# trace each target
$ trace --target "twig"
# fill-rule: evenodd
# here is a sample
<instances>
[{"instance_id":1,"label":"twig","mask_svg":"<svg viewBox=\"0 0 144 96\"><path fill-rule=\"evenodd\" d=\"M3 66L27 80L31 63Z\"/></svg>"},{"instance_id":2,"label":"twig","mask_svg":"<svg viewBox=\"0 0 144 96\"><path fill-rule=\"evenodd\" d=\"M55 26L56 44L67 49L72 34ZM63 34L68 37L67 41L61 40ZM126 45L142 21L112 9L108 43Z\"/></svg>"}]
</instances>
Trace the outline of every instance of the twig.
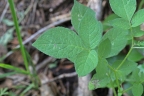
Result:
<instances>
[{"instance_id":1,"label":"twig","mask_svg":"<svg viewBox=\"0 0 144 96\"><path fill-rule=\"evenodd\" d=\"M31 20L32 18L31 22L34 22L35 19L36 7L38 3L38 0L35 0L33 7L32 14L33 12L32 16Z\"/></svg>"},{"instance_id":2,"label":"twig","mask_svg":"<svg viewBox=\"0 0 144 96\"><path fill-rule=\"evenodd\" d=\"M1 23L6 13L9 6L9 2L8 4L7 0L5 0L7 3L3 12L0 18L0 23Z\"/></svg>"},{"instance_id":3,"label":"twig","mask_svg":"<svg viewBox=\"0 0 144 96\"><path fill-rule=\"evenodd\" d=\"M55 79L48 79L50 80L47 79L43 81L41 81L41 84L44 84L52 82L56 80L61 79L66 77L70 77L77 76L77 73L75 72L71 73L68 73L60 75L59 76L54 78Z\"/></svg>"},{"instance_id":4,"label":"twig","mask_svg":"<svg viewBox=\"0 0 144 96\"><path fill-rule=\"evenodd\" d=\"M49 57L42 62L36 66L36 71L37 71L41 68L43 67L48 63L54 60L54 58L50 57Z\"/></svg>"}]
</instances>

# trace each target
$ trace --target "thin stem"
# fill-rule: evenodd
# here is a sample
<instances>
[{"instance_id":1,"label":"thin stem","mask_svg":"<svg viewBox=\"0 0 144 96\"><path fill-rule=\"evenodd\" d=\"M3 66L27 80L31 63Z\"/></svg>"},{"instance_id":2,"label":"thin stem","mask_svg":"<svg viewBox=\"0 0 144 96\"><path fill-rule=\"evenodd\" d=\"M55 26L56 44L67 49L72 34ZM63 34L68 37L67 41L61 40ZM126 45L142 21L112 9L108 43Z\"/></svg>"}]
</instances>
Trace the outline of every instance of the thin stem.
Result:
<instances>
[{"instance_id":1,"label":"thin stem","mask_svg":"<svg viewBox=\"0 0 144 96\"><path fill-rule=\"evenodd\" d=\"M14 23L15 27L18 40L20 45L20 49L23 57L25 66L27 71L30 72L28 66L28 62L26 56L24 45L22 44L22 40L19 26L16 14L15 7L13 0L8 0L11 12Z\"/></svg>"},{"instance_id":2,"label":"thin stem","mask_svg":"<svg viewBox=\"0 0 144 96\"><path fill-rule=\"evenodd\" d=\"M123 90L123 94L124 93L132 89L132 87L127 88L129 89Z\"/></svg>"},{"instance_id":3,"label":"thin stem","mask_svg":"<svg viewBox=\"0 0 144 96\"><path fill-rule=\"evenodd\" d=\"M122 66L130 54L132 50L134 45L133 46L134 42L133 37L131 34L132 40L132 44L131 47L129 51L123 60L120 64L116 69L117 70ZM132 27L131 29L131 33L132 33Z\"/></svg>"},{"instance_id":4,"label":"thin stem","mask_svg":"<svg viewBox=\"0 0 144 96\"><path fill-rule=\"evenodd\" d=\"M123 60L118 67L115 69L118 70L124 63L127 59L130 54L133 48L134 45L134 40L132 35L132 28L131 28L131 38L132 38L132 44L131 47L129 51ZM120 90L120 85L119 85L119 82L116 73L115 73L115 77L116 77L116 82L117 82L118 87L119 91L122 91ZM115 71L115 72L117 72Z\"/></svg>"},{"instance_id":5,"label":"thin stem","mask_svg":"<svg viewBox=\"0 0 144 96\"><path fill-rule=\"evenodd\" d=\"M133 48L134 47L131 47L128 53L121 63L120 64L116 69L117 70L122 66L128 57L131 52ZM132 41L133 41L133 40L132 39Z\"/></svg>"},{"instance_id":6,"label":"thin stem","mask_svg":"<svg viewBox=\"0 0 144 96\"><path fill-rule=\"evenodd\" d=\"M133 47L133 49L144 49L144 47Z\"/></svg>"},{"instance_id":7,"label":"thin stem","mask_svg":"<svg viewBox=\"0 0 144 96\"><path fill-rule=\"evenodd\" d=\"M120 85L116 74L116 70L114 69L112 68L114 67L111 67L108 63L108 67L112 70L113 70L115 77L116 77L116 81L118 88L119 89L120 89ZM115 89L113 89L114 93L114 96L117 96ZM109 76L111 80L112 81L111 77L110 76L109 74Z\"/></svg>"},{"instance_id":8,"label":"thin stem","mask_svg":"<svg viewBox=\"0 0 144 96\"><path fill-rule=\"evenodd\" d=\"M120 87L120 85L115 71L114 73L116 78L116 82L118 86L118 90L122 89Z\"/></svg>"},{"instance_id":9,"label":"thin stem","mask_svg":"<svg viewBox=\"0 0 144 96\"><path fill-rule=\"evenodd\" d=\"M115 72L115 69L108 64L108 67Z\"/></svg>"},{"instance_id":10,"label":"thin stem","mask_svg":"<svg viewBox=\"0 0 144 96\"><path fill-rule=\"evenodd\" d=\"M112 80L111 76L110 75L109 73L108 75L111 81L111 83L113 87L112 90L113 88L114 96L117 96L116 90L115 89L112 83L113 83Z\"/></svg>"},{"instance_id":11,"label":"thin stem","mask_svg":"<svg viewBox=\"0 0 144 96\"><path fill-rule=\"evenodd\" d=\"M117 95L115 88L112 88L114 93L114 96L118 96Z\"/></svg>"}]
</instances>

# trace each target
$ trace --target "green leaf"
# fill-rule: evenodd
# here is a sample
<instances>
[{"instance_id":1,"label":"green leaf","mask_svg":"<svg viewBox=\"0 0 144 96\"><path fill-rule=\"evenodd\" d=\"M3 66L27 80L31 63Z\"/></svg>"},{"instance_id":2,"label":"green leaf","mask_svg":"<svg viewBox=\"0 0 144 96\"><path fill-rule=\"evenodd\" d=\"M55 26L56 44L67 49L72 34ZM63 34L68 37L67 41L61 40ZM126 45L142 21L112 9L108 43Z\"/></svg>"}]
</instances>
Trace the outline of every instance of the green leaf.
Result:
<instances>
[{"instance_id":1,"label":"green leaf","mask_svg":"<svg viewBox=\"0 0 144 96\"><path fill-rule=\"evenodd\" d=\"M101 88L106 87L109 82L110 84L110 80L108 76L108 65L107 67L108 63L107 60L103 58L99 58L98 64L96 68L96 74L94 74L94 75L90 81L89 84L89 89L92 90L99 88Z\"/></svg>"},{"instance_id":2,"label":"green leaf","mask_svg":"<svg viewBox=\"0 0 144 96\"><path fill-rule=\"evenodd\" d=\"M24 94L25 94L33 88L35 87L34 83L29 84L21 93L20 96L24 96Z\"/></svg>"},{"instance_id":3,"label":"green leaf","mask_svg":"<svg viewBox=\"0 0 144 96\"><path fill-rule=\"evenodd\" d=\"M144 78L144 68L143 64L141 65L140 65L137 67L135 69L132 73L132 74L129 79L129 82L134 83L139 83L143 82Z\"/></svg>"},{"instance_id":4,"label":"green leaf","mask_svg":"<svg viewBox=\"0 0 144 96\"><path fill-rule=\"evenodd\" d=\"M103 78L99 77L100 75L95 74L92 78L89 83L89 89L92 90L99 88L103 88L107 86L108 83L110 83L110 78L107 76Z\"/></svg>"},{"instance_id":5,"label":"green leaf","mask_svg":"<svg viewBox=\"0 0 144 96\"><path fill-rule=\"evenodd\" d=\"M0 78L7 78L5 77L11 76L15 74L17 74L17 72L10 72L8 73L0 74Z\"/></svg>"},{"instance_id":6,"label":"green leaf","mask_svg":"<svg viewBox=\"0 0 144 96\"><path fill-rule=\"evenodd\" d=\"M111 26L110 20L111 21L119 17L115 14L110 14L110 15L106 17L103 23L103 29L104 31L110 28Z\"/></svg>"},{"instance_id":7,"label":"green leaf","mask_svg":"<svg viewBox=\"0 0 144 96\"><path fill-rule=\"evenodd\" d=\"M142 96L143 90L143 85L139 83L140 84L134 84L132 87L132 92L134 96Z\"/></svg>"},{"instance_id":8,"label":"green leaf","mask_svg":"<svg viewBox=\"0 0 144 96\"><path fill-rule=\"evenodd\" d=\"M93 90L96 89L94 84L95 82L90 81L88 85L89 90Z\"/></svg>"},{"instance_id":9,"label":"green leaf","mask_svg":"<svg viewBox=\"0 0 144 96\"><path fill-rule=\"evenodd\" d=\"M76 71L78 74L78 76L85 76L86 75L95 69L98 63L98 59L97 52L94 50L90 50L92 51L83 51L77 55L77 57L75 63L75 67Z\"/></svg>"},{"instance_id":10,"label":"green leaf","mask_svg":"<svg viewBox=\"0 0 144 96\"><path fill-rule=\"evenodd\" d=\"M79 27L78 35L81 37L85 44L91 48L92 49L94 49L99 43L101 39L102 35L102 31L103 27L102 29L102 24L96 20L95 13L92 11L86 11L85 15L81 21Z\"/></svg>"},{"instance_id":11,"label":"green leaf","mask_svg":"<svg viewBox=\"0 0 144 96\"><path fill-rule=\"evenodd\" d=\"M144 47L144 41L136 41L135 45L139 46ZM140 52L144 53L141 51L140 51Z\"/></svg>"},{"instance_id":12,"label":"green leaf","mask_svg":"<svg viewBox=\"0 0 144 96\"><path fill-rule=\"evenodd\" d=\"M107 16L103 22L104 25L110 26L111 25L110 22L111 21L117 18L120 18L115 14L109 14L111 15Z\"/></svg>"},{"instance_id":13,"label":"green leaf","mask_svg":"<svg viewBox=\"0 0 144 96\"><path fill-rule=\"evenodd\" d=\"M100 78L99 75L97 77L96 73L90 81L89 84L89 89L92 90L99 88L103 88L107 86L108 83L110 83L110 80L108 76L103 78Z\"/></svg>"},{"instance_id":14,"label":"green leaf","mask_svg":"<svg viewBox=\"0 0 144 96\"><path fill-rule=\"evenodd\" d=\"M142 10L138 10L134 15L131 21L132 25L132 27L135 27L143 23L144 21L144 9L140 9Z\"/></svg>"},{"instance_id":15,"label":"green leaf","mask_svg":"<svg viewBox=\"0 0 144 96\"><path fill-rule=\"evenodd\" d=\"M116 70L118 70L122 72L123 74L127 75L131 73L137 66L137 64L135 62L127 60L128 61L125 61L121 67L119 67L119 69ZM122 61L123 60L119 60L115 62L112 64L112 67L116 69L116 67L117 69L120 64Z\"/></svg>"},{"instance_id":16,"label":"green leaf","mask_svg":"<svg viewBox=\"0 0 144 96\"><path fill-rule=\"evenodd\" d=\"M80 30L79 29L79 25L81 21L85 15L85 14L87 11L91 11L91 9L81 4L75 0L74 1L74 5L71 11L71 21L73 26L76 31Z\"/></svg>"},{"instance_id":17,"label":"green leaf","mask_svg":"<svg viewBox=\"0 0 144 96\"><path fill-rule=\"evenodd\" d=\"M74 62L75 59L73 58L79 53L84 50L85 50L83 45L82 44L81 40L78 36L77 34L72 31L66 28L60 27L56 27L58 28L53 28L43 33L33 44L33 46L40 50L42 52L48 55L52 56L56 58L67 58Z\"/></svg>"},{"instance_id":18,"label":"green leaf","mask_svg":"<svg viewBox=\"0 0 144 96\"><path fill-rule=\"evenodd\" d=\"M136 9L136 0L110 0L110 5L115 14L116 14L124 19L128 20L129 21L130 21Z\"/></svg>"},{"instance_id":19,"label":"green leaf","mask_svg":"<svg viewBox=\"0 0 144 96\"><path fill-rule=\"evenodd\" d=\"M8 30L7 31L1 38L0 36L0 45L7 45L7 44L11 39L12 41L13 36L14 28L12 28Z\"/></svg>"},{"instance_id":20,"label":"green leaf","mask_svg":"<svg viewBox=\"0 0 144 96\"><path fill-rule=\"evenodd\" d=\"M22 69L18 68L17 67L6 64L4 64L0 63L0 67L7 69L17 71L15 72L19 72L23 74L30 74L28 72Z\"/></svg>"},{"instance_id":21,"label":"green leaf","mask_svg":"<svg viewBox=\"0 0 144 96\"><path fill-rule=\"evenodd\" d=\"M75 4L73 9L72 10L72 23L75 29L77 30L78 34L84 42L86 46L91 47L89 48L94 49L99 43L101 39L102 35L102 24L98 21L96 19L95 12L89 8L84 8L86 7L82 5L76 1L75 0ZM83 9L86 9L86 11L83 11Z\"/></svg>"},{"instance_id":22,"label":"green leaf","mask_svg":"<svg viewBox=\"0 0 144 96\"><path fill-rule=\"evenodd\" d=\"M110 20L110 24L114 27L116 27L124 29L130 29L131 25L130 25L129 21L122 18L117 18L115 19L111 21Z\"/></svg>"},{"instance_id":23,"label":"green leaf","mask_svg":"<svg viewBox=\"0 0 144 96\"><path fill-rule=\"evenodd\" d=\"M123 82L123 90L125 90L131 87L133 85L129 82L125 82L124 84ZM126 91L127 94L129 94L129 96L133 96L131 90Z\"/></svg>"},{"instance_id":24,"label":"green leaf","mask_svg":"<svg viewBox=\"0 0 144 96\"><path fill-rule=\"evenodd\" d=\"M8 88L0 88L0 96L8 95L9 91L8 93Z\"/></svg>"},{"instance_id":25,"label":"green leaf","mask_svg":"<svg viewBox=\"0 0 144 96\"><path fill-rule=\"evenodd\" d=\"M138 27L134 27L132 30L134 31L132 31L133 35L133 37L140 37L144 35L144 30L143 32L140 28L140 26L136 26Z\"/></svg>"},{"instance_id":26,"label":"green leaf","mask_svg":"<svg viewBox=\"0 0 144 96\"><path fill-rule=\"evenodd\" d=\"M123 60L125 58L125 54L118 54L118 55L108 58L107 59L108 63L111 64L112 64L118 60Z\"/></svg>"},{"instance_id":27,"label":"green leaf","mask_svg":"<svg viewBox=\"0 0 144 96\"><path fill-rule=\"evenodd\" d=\"M111 43L109 39L108 38L106 39L101 42L100 43L98 47L98 55L102 57L105 57L106 58L109 54L111 51Z\"/></svg>"},{"instance_id":28,"label":"green leaf","mask_svg":"<svg viewBox=\"0 0 144 96\"><path fill-rule=\"evenodd\" d=\"M122 84L126 79L127 75L128 75L137 68L136 64L137 65L135 62L129 61L128 60L124 62L122 66L119 67L120 63L121 65L122 60L118 60L112 64L111 67L117 71L113 71L111 68L111 73L110 74L112 81L115 81L118 79ZM117 86L117 85L118 84L114 85ZM115 83L117 82L113 82Z\"/></svg>"},{"instance_id":29,"label":"green leaf","mask_svg":"<svg viewBox=\"0 0 144 96\"><path fill-rule=\"evenodd\" d=\"M111 52L108 57L111 57L116 55L125 47L127 43L127 40L126 35L129 33L127 32L129 31L118 28L113 28L111 29L107 32L106 33L103 37L102 40L104 40L108 38L111 42Z\"/></svg>"},{"instance_id":30,"label":"green leaf","mask_svg":"<svg viewBox=\"0 0 144 96\"><path fill-rule=\"evenodd\" d=\"M8 19L3 19L2 22L8 26L13 26L14 24L14 22Z\"/></svg>"},{"instance_id":31,"label":"green leaf","mask_svg":"<svg viewBox=\"0 0 144 96\"><path fill-rule=\"evenodd\" d=\"M126 76L122 71L118 70L114 71L113 69L116 69L114 68L112 69L111 69L109 73L110 75L111 80L113 83L112 85L111 82L110 82L108 86L111 87L109 86L114 87L112 86L118 87L117 84L116 80L119 80L121 83L125 81L126 77Z\"/></svg>"},{"instance_id":32,"label":"green leaf","mask_svg":"<svg viewBox=\"0 0 144 96\"><path fill-rule=\"evenodd\" d=\"M139 50L133 49L129 56L128 57L129 60L137 62L141 60L143 57L143 55L139 52L137 51Z\"/></svg>"},{"instance_id":33,"label":"green leaf","mask_svg":"<svg viewBox=\"0 0 144 96\"><path fill-rule=\"evenodd\" d=\"M143 77L142 74L144 75L144 64L142 64L138 66L139 71L138 75L141 77Z\"/></svg>"},{"instance_id":34,"label":"green leaf","mask_svg":"<svg viewBox=\"0 0 144 96\"><path fill-rule=\"evenodd\" d=\"M126 60L128 61L125 61L123 65L119 68L120 71L126 75L130 74L134 69L135 71L136 66L137 68L137 63L136 63L132 61Z\"/></svg>"},{"instance_id":35,"label":"green leaf","mask_svg":"<svg viewBox=\"0 0 144 96\"><path fill-rule=\"evenodd\" d=\"M96 75L98 76L99 74L99 77L103 78L107 76L106 73L107 75L108 69L108 63L106 59L99 57L98 64L96 68Z\"/></svg>"}]
</instances>

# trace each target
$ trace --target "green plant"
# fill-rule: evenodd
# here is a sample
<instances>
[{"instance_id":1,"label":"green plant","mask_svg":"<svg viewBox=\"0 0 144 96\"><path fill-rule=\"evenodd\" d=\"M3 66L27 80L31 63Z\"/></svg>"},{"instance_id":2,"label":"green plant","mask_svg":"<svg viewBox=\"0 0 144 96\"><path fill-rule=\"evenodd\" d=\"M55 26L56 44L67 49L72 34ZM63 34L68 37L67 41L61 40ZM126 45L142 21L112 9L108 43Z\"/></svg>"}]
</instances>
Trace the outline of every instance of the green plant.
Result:
<instances>
[{"instance_id":1,"label":"green plant","mask_svg":"<svg viewBox=\"0 0 144 96\"><path fill-rule=\"evenodd\" d=\"M139 37L144 35L144 32L140 30L140 26L144 21L144 9L139 9L141 10L136 11L136 0L109 0L112 9L115 14L107 19L103 24L104 30L108 30L102 37L103 31L102 23L95 19L95 12L74 0L74 5L71 12L71 21L74 28L76 32L62 27L58 27L50 29L41 35L33 44L34 47L46 54L52 56L56 58L67 58L74 63L76 71L79 76L84 76L88 74L92 71L96 69L96 72L89 83L89 89L93 90L94 89L106 87L113 88L115 96L120 96L124 93L129 92L130 89L134 96L141 96L143 92L144 72L144 64L138 65L137 61L139 61L144 57L142 53L144 47L144 43L135 40L134 37ZM127 46L131 47L126 55L120 52ZM129 88L124 88L122 85L125 83L130 84ZM118 92L116 92L115 88L118 88Z\"/></svg>"},{"instance_id":2,"label":"green plant","mask_svg":"<svg viewBox=\"0 0 144 96\"><path fill-rule=\"evenodd\" d=\"M5 88L2 88L4 89L0 89L0 96L8 95L10 93L6 91L9 89Z\"/></svg>"},{"instance_id":3,"label":"green plant","mask_svg":"<svg viewBox=\"0 0 144 96\"><path fill-rule=\"evenodd\" d=\"M32 61L30 58L30 57L23 44L21 35L20 30L20 29L17 18L16 13L15 7L14 5L14 1L12 0L8 0L10 8L12 15L12 17L14 22L13 22L16 32L17 36L20 46L20 50L22 54L24 62L25 68L26 69L21 69L16 67L9 64L0 63L0 67L11 70L15 71L13 72L11 72L0 75L0 78L4 78L4 77L19 73L27 75L31 77L32 83L33 84L29 84L32 86L28 86L25 91L21 93L24 94L24 93L32 88L38 88L38 84L39 84L38 78L35 71ZM7 35L10 33L6 34L3 38L0 39L0 43L4 45L9 41L6 39L5 42L3 42L6 36L9 37L11 37ZM33 68L32 73L29 69L29 65L30 66ZM14 29L13 27L10 31L12 33L11 31L15 30Z\"/></svg>"}]
</instances>

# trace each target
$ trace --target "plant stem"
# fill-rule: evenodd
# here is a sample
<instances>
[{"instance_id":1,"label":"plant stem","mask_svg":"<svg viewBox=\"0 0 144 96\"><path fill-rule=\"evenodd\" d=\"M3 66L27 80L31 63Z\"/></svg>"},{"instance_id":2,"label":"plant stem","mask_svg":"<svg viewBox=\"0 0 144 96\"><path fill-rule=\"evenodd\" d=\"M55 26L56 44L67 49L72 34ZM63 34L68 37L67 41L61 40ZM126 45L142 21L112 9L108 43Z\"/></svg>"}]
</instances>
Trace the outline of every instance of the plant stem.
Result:
<instances>
[{"instance_id":1,"label":"plant stem","mask_svg":"<svg viewBox=\"0 0 144 96\"><path fill-rule=\"evenodd\" d=\"M20 49L23 57L25 66L27 71L30 72L28 66L28 62L26 56L24 45L22 44L22 40L19 26L16 14L15 7L13 0L8 0L11 12L14 23L15 27L18 40L20 45Z\"/></svg>"},{"instance_id":2,"label":"plant stem","mask_svg":"<svg viewBox=\"0 0 144 96\"><path fill-rule=\"evenodd\" d=\"M112 79L109 73L108 74L108 75L110 79L111 83L113 87L112 89L114 93L114 96L118 96L117 95L116 91L113 85Z\"/></svg>"},{"instance_id":3,"label":"plant stem","mask_svg":"<svg viewBox=\"0 0 144 96\"><path fill-rule=\"evenodd\" d=\"M132 87L127 88L129 89L123 90L123 94L124 93L132 89Z\"/></svg>"},{"instance_id":4,"label":"plant stem","mask_svg":"<svg viewBox=\"0 0 144 96\"><path fill-rule=\"evenodd\" d=\"M133 48L132 46L126 56L120 64L116 69L117 70L122 66L128 57L131 52ZM132 41L133 41L133 40L132 39Z\"/></svg>"},{"instance_id":5,"label":"plant stem","mask_svg":"<svg viewBox=\"0 0 144 96\"><path fill-rule=\"evenodd\" d=\"M144 49L144 47L133 47L133 49Z\"/></svg>"},{"instance_id":6,"label":"plant stem","mask_svg":"<svg viewBox=\"0 0 144 96\"><path fill-rule=\"evenodd\" d=\"M115 72L115 69L108 64L108 67Z\"/></svg>"},{"instance_id":7,"label":"plant stem","mask_svg":"<svg viewBox=\"0 0 144 96\"><path fill-rule=\"evenodd\" d=\"M120 87L120 85L117 77L116 70L114 73L116 78L116 82L118 87L118 90L122 89Z\"/></svg>"},{"instance_id":8,"label":"plant stem","mask_svg":"<svg viewBox=\"0 0 144 96\"><path fill-rule=\"evenodd\" d=\"M129 51L123 60L116 69L117 70L122 66L130 54L133 48L134 44L134 40L132 34L131 35L132 40L132 44L131 47ZM115 75L117 84L118 86L118 90L121 91L120 88L119 82L116 74L116 70L115 72ZM132 33L132 29L131 27L131 34Z\"/></svg>"},{"instance_id":9,"label":"plant stem","mask_svg":"<svg viewBox=\"0 0 144 96\"><path fill-rule=\"evenodd\" d=\"M117 70L122 66L130 54L133 48L134 44L134 40L132 35L131 34L132 39L132 44L130 49L126 56L120 64L116 69ZM132 27L131 29L131 33L132 33Z\"/></svg>"}]
</instances>

